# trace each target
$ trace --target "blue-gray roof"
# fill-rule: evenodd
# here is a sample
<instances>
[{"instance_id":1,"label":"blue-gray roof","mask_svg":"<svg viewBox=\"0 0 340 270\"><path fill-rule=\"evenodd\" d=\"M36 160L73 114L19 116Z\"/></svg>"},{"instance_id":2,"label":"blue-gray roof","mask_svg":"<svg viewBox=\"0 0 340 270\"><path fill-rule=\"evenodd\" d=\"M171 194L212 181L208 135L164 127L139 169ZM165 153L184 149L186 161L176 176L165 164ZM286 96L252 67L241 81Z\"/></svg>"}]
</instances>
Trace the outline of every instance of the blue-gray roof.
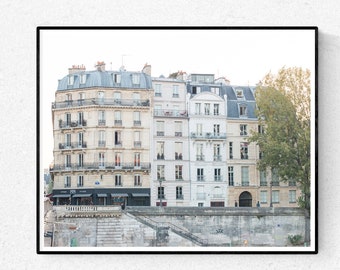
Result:
<instances>
[{"instance_id":1,"label":"blue-gray roof","mask_svg":"<svg viewBox=\"0 0 340 270\"><path fill-rule=\"evenodd\" d=\"M151 77L145 73L141 72L117 71L100 71L97 70L93 71L87 71L71 74L66 76L59 81L57 90L60 91L65 90L69 90L82 88L97 87L110 88L114 87L125 88L134 88L151 89L152 87ZM140 83L136 85L132 83L132 75L137 73L140 77ZM113 74L121 74L121 79L120 84L114 83ZM80 84L80 75L86 74L86 80L85 84ZM72 85L68 85L68 76L74 76L74 81Z\"/></svg>"}]
</instances>

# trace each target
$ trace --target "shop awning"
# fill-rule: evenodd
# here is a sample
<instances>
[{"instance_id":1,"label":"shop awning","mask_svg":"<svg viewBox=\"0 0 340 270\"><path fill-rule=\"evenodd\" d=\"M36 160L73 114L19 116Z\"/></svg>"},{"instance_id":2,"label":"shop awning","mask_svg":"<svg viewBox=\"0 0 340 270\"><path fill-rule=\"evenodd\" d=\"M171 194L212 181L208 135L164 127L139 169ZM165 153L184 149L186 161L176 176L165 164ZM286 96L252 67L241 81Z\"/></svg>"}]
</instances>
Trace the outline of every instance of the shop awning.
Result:
<instances>
[{"instance_id":1,"label":"shop awning","mask_svg":"<svg viewBox=\"0 0 340 270\"><path fill-rule=\"evenodd\" d=\"M148 197L151 196L147 193L132 193L132 196L135 197Z\"/></svg>"},{"instance_id":2,"label":"shop awning","mask_svg":"<svg viewBox=\"0 0 340 270\"><path fill-rule=\"evenodd\" d=\"M128 194L126 193L111 193L111 197L128 197Z\"/></svg>"},{"instance_id":3,"label":"shop awning","mask_svg":"<svg viewBox=\"0 0 340 270\"><path fill-rule=\"evenodd\" d=\"M79 198L86 197L90 197L93 195L90 193L88 194L77 194L73 195L73 198Z\"/></svg>"},{"instance_id":4,"label":"shop awning","mask_svg":"<svg viewBox=\"0 0 340 270\"><path fill-rule=\"evenodd\" d=\"M107 197L107 194L104 194L101 193L97 194L97 197Z\"/></svg>"},{"instance_id":5,"label":"shop awning","mask_svg":"<svg viewBox=\"0 0 340 270\"><path fill-rule=\"evenodd\" d=\"M70 196L70 194L57 194L53 195L53 198L69 198Z\"/></svg>"}]
</instances>

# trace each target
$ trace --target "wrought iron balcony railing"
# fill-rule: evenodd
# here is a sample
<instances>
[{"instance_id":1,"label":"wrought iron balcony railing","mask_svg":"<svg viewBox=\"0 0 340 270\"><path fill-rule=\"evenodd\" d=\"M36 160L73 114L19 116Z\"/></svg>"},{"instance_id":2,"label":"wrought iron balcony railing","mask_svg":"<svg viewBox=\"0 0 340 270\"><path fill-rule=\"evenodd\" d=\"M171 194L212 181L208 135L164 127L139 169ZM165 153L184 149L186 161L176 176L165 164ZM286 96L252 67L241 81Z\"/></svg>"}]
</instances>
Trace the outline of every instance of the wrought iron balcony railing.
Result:
<instances>
[{"instance_id":1,"label":"wrought iron balcony railing","mask_svg":"<svg viewBox=\"0 0 340 270\"><path fill-rule=\"evenodd\" d=\"M53 102L52 105L52 109L68 108L72 107L91 106L115 106L119 107L128 106L149 107L150 105L150 101L148 100L138 100L124 99L100 98L94 98L90 99L70 100L68 100L60 102Z\"/></svg>"},{"instance_id":2,"label":"wrought iron balcony railing","mask_svg":"<svg viewBox=\"0 0 340 270\"><path fill-rule=\"evenodd\" d=\"M216 181L221 182L222 180L222 176L220 175L215 175L214 177L214 181Z\"/></svg>"},{"instance_id":3,"label":"wrought iron balcony railing","mask_svg":"<svg viewBox=\"0 0 340 270\"><path fill-rule=\"evenodd\" d=\"M205 181L205 176L203 175L198 175L197 177L197 181L201 181L199 182Z\"/></svg>"},{"instance_id":4,"label":"wrought iron balcony railing","mask_svg":"<svg viewBox=\"0 0 340 270\"><path fill-rule=\"evenodd\" d=\"M86 120L78 121L65 121L59 120L59 128L63 129L72 128L83 127L87 126L87 122Z\"/></svg>"},{"instance_id":5,"label":"wrought iron balcony railing","mask_svg":"<svg viewBox=\"0 0 340 270\"><path fill-rule=\"evenodd\" d=\"M159 117L187 117L188 115L187 111L183 110L169 110L159 109L155 109L154 112L154 116Z\"/></svg>"},{"instance_id":6,"label":"wrought iron balcony railing","mask_svg":"<svg viewBox=\"0 0 340 270\"><path fill-rule=\"evenodd\" d=\"M142 142L140 141L134 141L134 148L141 148L142 144Z\"/></svg>"},{"instance_id":7,"label":"wrought iron balcony railing","mask_svg":"<svg viewBox=\"0 0 340 270\"><path fill-rule=\"evenodd\" d=\"M93 163L86 163L80 164L76 163L64 164L56 164L49 170L52 172L65 171L86 170L150 170L152 164L148 163L122 163L118 164L106 162L95 162Z\"/></svg>"},{"instance_id":8,"label":"wrought iron balcony railing","mask_svg":"<svg viewBox=\"0 0 340 270\"><path fill-rule=\"evenodd\" d=\"M141 121L139 120L134 120L133 123L134 126L141 126Z\"/></svg>"},{"instance_id":9,"label":"wrought iron balcony railing","mask_svg":"<svg viewBox=\"0 0 340 270\"><path fill-rule=\"evenodd\" d=\"M222 156L220 155L214 155L214 161L222 161Z\"/></svg>"},{"instance_id":10,"label":"wrought iron balcony railing","mask_svg":"<svg viewBox=\"0 0 340 270\"><path fill-rule=\"evenodd\" d=\"M204 161L204 155L196 155L196 160L199 161Z\"/></svg>"},{"instance_id":11,"label":"wrought iron balcony railing","mask_svg":"<svg viewBox=\"0 0 340 270\"><path fill-rule=\"evenodd\" d=\"M87 148L87 143L85 142L73 142L71 143L59 143L59 149L61 150L76 149L80 149Z\"/></svg>"},{"instance_id":12,"label":"wrought iron balcony railing","mask_svg":"<svg viewBox=\"0 0 340 270\"><path fill-rule=\"evenodd\" d=\"M203 133L192 132L191 134L191 138L196 139L204 139L221 140L226 139L226 133L220 133L202 132Z\"/></svg>"}]
</instances>

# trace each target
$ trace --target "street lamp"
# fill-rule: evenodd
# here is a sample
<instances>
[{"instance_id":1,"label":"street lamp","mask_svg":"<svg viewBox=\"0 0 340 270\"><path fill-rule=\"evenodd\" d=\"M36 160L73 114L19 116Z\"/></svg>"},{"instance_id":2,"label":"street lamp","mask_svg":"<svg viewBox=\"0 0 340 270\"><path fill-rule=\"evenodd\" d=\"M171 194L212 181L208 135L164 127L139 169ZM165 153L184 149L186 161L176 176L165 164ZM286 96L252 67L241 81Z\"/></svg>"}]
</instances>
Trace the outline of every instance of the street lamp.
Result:
<instances>
[{"instance_id":1,"label":"street lamp","mask_svg":"<svg viewBox=\"0 0 340 270\"><path fill-rule=\"evenodd\" d=\"M270 181L270 207L273 207L272 194L272 189L273 183L274 182Z\"/></svg>"}]
</instances>

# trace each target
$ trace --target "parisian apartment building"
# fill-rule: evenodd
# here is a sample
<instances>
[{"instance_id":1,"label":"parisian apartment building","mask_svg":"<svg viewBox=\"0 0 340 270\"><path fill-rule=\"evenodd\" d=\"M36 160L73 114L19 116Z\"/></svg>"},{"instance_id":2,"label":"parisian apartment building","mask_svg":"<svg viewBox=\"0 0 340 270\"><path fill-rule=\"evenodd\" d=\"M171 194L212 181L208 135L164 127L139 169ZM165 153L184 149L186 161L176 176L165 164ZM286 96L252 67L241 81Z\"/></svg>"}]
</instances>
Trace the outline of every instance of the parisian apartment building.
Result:
<instances>
[{"instance_id":1,"label":"parisian apartment building","mask_svg":"<svg viewBox=\"0 0 340 270\"><path fill-rule=\"evenodd\" d=\"M145 64L141 71L128 71L122 66L118 71L107 70L104 62L97 62L94 70L89 71L83 66L73 65L63 78L59 80L52 108L52 115L54 146L53 154L54 158L50 171L53 182L53 201L55 205L102 205L184 207L296 207L300 192L294 180L283 184L274 171L259 171L255 165L262 154L256 143L249 143L248 138L251 132L265 132L264 127L259 126L255 113L255 87L231 85L227 78L221 77L215 78L215 74L189 74L181 71L168 76L151 77L151 65Z\"/></svg>"}]
</instances>

